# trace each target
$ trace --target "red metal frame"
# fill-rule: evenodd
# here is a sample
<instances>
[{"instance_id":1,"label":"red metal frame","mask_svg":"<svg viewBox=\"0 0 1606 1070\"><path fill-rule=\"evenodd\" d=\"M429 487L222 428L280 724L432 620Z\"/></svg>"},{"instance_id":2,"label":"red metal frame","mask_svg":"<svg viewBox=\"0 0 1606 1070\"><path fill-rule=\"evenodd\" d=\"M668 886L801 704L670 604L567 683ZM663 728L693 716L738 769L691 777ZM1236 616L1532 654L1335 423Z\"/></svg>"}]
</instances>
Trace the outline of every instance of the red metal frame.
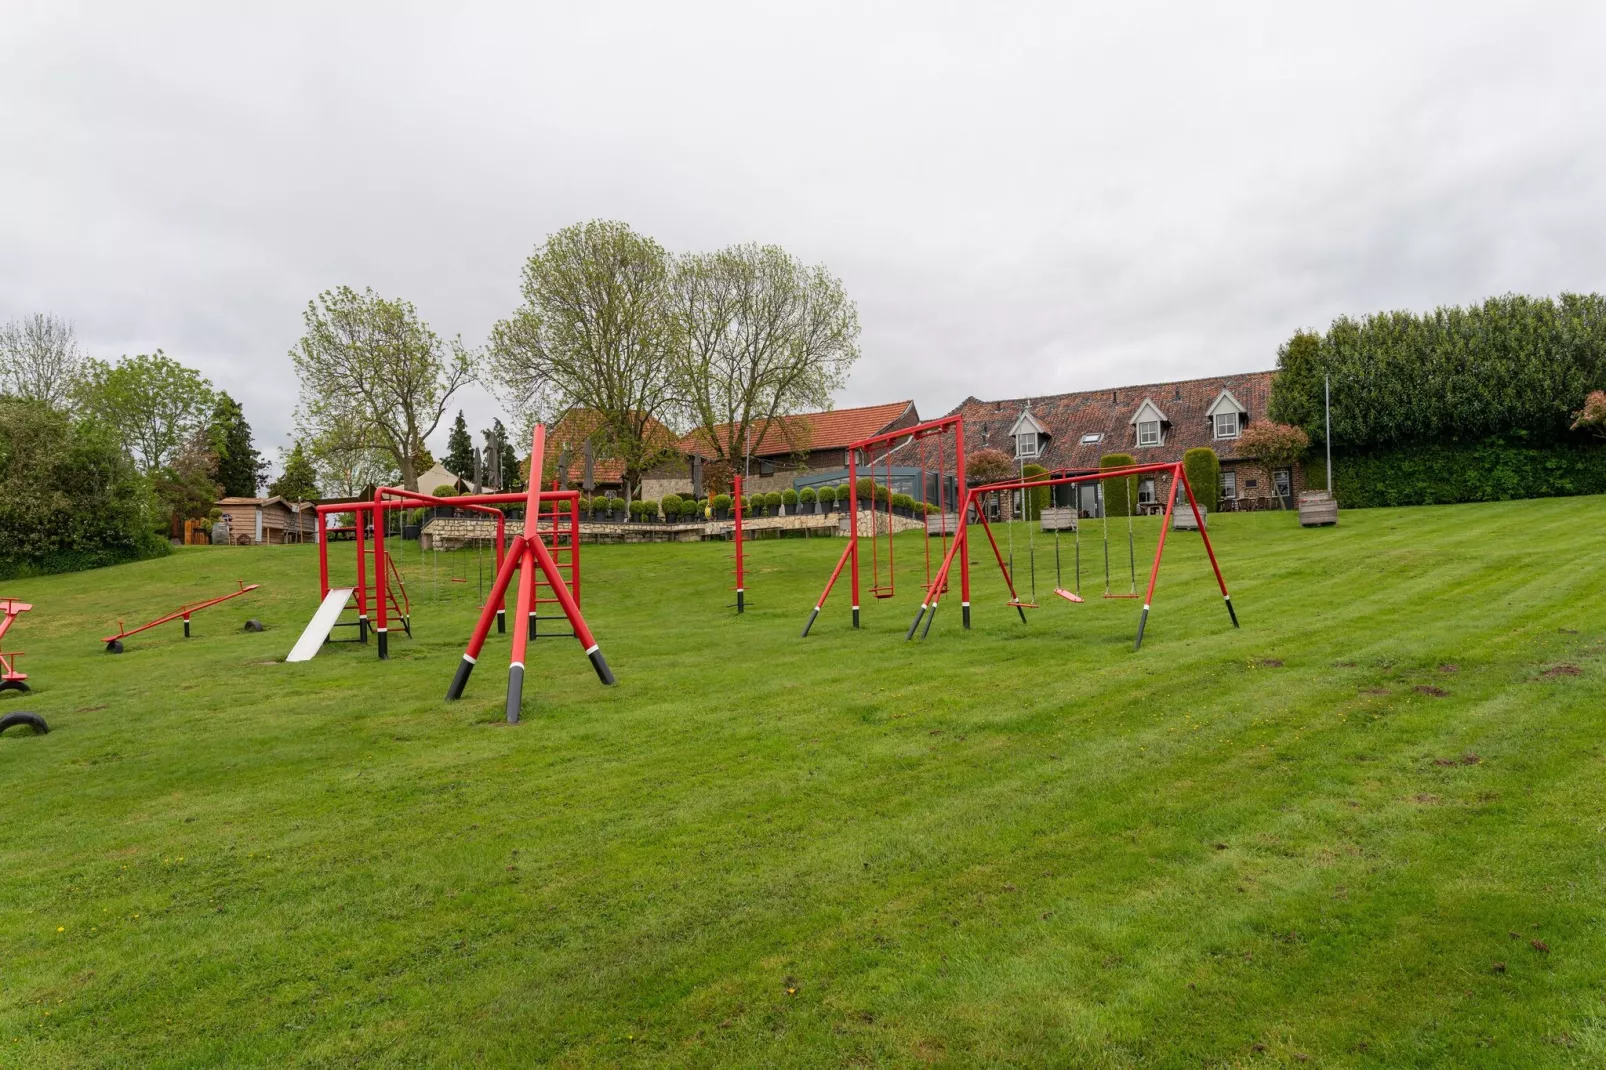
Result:
<instances>
[{"instance_id":1,"label":"red metal frame","mask_svg":"<svg viewBox=\"0 0 1606 1070\"><path fill-rule=\"evenodd\" d=\"M28 691L27 674L15 669L15 659L23 655L24 651L15 650L8 652L0 652L0 691L9 690ZM12 599L0 599L0 633L1 642L20 614L34 609L31 604Z\"/></svg>"},{"instance_id":2,"label":"red metal frame","mask_svg":"<svg viewBox=\"0 0 1606 1070\"><path fill-rule=\"evenodd\" d=\"M515 571L520 575L516 601L517 619L527 620L534 608L535 575L537 568L545 577L585 653L603 684L610 685L616 681L541 535L540 524L542 493L538 479L532 479L526 499L524 532L515 536L497 573L495 582L446 695L448 701L460 698L480 654L498 605L502 603ZM506 705L506 722L516 725L520 719L528 628L513 628ZM544 457L545 427L538 423L534 428L530 472L540 473ZM554 491L549 494L554 499L577 497L577 491Z\"/></svg>"},{"instance_id":3,"label":"red metal frame","mask_svg":"<svg viewBox=\"0 0 1606 1070\"><path fill-rule=\"evenodd\" d=\"M174 611L133 629L125 629L123 620L119 619L119 633L102 639L110 651L114 649L112 645L127 637L181 618L184 624L184 635L187 639L190 635L190 617L194 613L220 603L249 593L257 589L261 585L255 584L247 585L240 579L239 590L214 598L183 605Z\"/></svg>"},{"instance_id":4,"label":"red metal frame","mask_svg":"<svg viewBox=\"0 0 1606 1070\"><path fill-rule=\"evenodd\" d=\"M735 607L739 615L745 612L745 555L743 525L743 508L742 501L743 479L742 475L735 475L734 480L734 493L733 498L734 510L735 584L736 599Z\"/></svg>"},{"instance_id":5,"label":"red metal frame","mask_svg":"<svg viewBox=\"0 0 1606 1070\"><path fill-rule=\"evenodd\" d=\"M927 437L952 433L954 438L957 485L963 495L965 479L964 426L962 415L953 415L851 442L848 447L849 530L848 541L801 634L806 638L845 566L850 569L852 627L860 626L860 589L857 475L859 452L866 451L873 482L874 467L877 459L872 451L875 446L885 444L888 489L887 518L890 539L892 527L891 484L891 454L895 448ZM871 497L872 593L878 597L890 597L894 587L891 580L885 586L879 582L878 555L875 545L875 499ZM959 554L963 627L970 628L970 578L968 553ZM958 529L947 549L944 562L951 562L957 549L968 545L966 514L970 501L967 495L959 512ZM944 570L940 587L946 591L946 574ZM921 615L928 609L929 599L921 604ZM889 548L889 571L894 556ZM939 472L939 489L943 475ZM929 540L929 528L924 535Z\"/></svg>"},{"instance_id":6,"label":"red metal frame","mask_svg":"<svg viewBox=\"0 0 1606 1070\"><path fill-rule=\"evenodd\" d=\"M983 494L1130 477L1150 473L1168 473L1172 477L1155 554L1139 620L1134 649L1140 649L1152 601L1167 534L1171 526L1178 485L1185 490L1212 568L1233 626L1240 626L1205 525L1181 462L1130 466L1075 475L1017 480L984 485L970 490L965 499L966 512ZM1011 596L1010 603L1016 606L1024 622L1025 618L1010 571L1004 562L983 509L978 507L978 513ZM935 605L952 564L956 548L950 548L934 580L928 588L926 599L935 614ZM906 638L912 638L921 618L917 615ZM931 626L928 619L926 634Z\"/></svg>"}]
</instances>

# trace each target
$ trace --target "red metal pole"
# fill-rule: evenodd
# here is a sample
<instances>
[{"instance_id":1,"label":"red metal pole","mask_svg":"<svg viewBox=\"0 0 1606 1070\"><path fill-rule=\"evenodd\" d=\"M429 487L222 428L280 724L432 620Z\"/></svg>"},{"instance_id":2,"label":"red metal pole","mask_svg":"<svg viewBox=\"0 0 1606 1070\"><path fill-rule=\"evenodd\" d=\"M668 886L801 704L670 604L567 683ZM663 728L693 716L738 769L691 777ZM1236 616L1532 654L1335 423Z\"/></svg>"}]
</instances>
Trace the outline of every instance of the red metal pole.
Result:
<instances>
[{"instance_id":1,"label":"red metal pole","mask_svg":"<svg viewBox=\"0 0 1606 1070\"><path fill-rule=\"evenodd\" d=\"M498 508L496 519L495 565L497 574L500 575L507 553L506 546L506 514ZM487 600L487 606L494 606L497 631L500 635L505 633L505 583L502 595L493 597Z\"/></svg>"},{"instance_id":2,"label":"red metal pole","mask_svg":"<svg viewBox=\"0 0 1606 1070\"><path fill-rule=\"evenodd\" d=\"M1155 554L1138 626L1134 650L1140 649L1156 583L1164 546L1172 517L1177 488L1181 478L1181 464L1174 466L1165 510L1163 516Z\"/></svg>"},{"instance_id":3,"label":"red metal pole","mask_svg":"<svg viewBox=\"0 0 1606 1070\"><path fill-rule=\"evenodd\" d=\"M373 509L374 522L374 570L375 582L377 653L379 660L388 659L388 629L387 625L388 599L388 570L386 566L384 546L384 516L382 502L383 488L375 490Z\"/></svg>"},{"instance_id":4,"label":"red metal pole","mask_svg":"<svg viewBox=\"0 0 1606 1070\"><path fill-rule=\"evenodd\" d=\"M857 449L849 448L848 453L848 467L849 515L850 523L849 540L852 626L858 629L860 622L860 581L859 574L857 488L856 466L857 462Z\"/></svg>"},{"instance_id":5,"label":"red metal pole","mask_svg":"<svg viewBox=\"0 0 1606 1070\"><path fill-rule=\"evenodd\" d=\"M743 476L734 475L735 501L734 542L735 548L736 608L739 615L745 612L743 517L742 500Z\"/></svg>"},{"instance_id":6,"label":"red metal pole","mask_svg":"<svg viewBox=\"0 0 1606 1070\"><path fill-rule=\"evenodd\" d=\"M578 498L570 498L570 546L571 578L573 594L576 605L581 604L581 571L580 528Z\"/></svg>"},{"instance_id":7,"label":"red metal pole","mask_svg":"<svg viewBox=\"0 0 1606 1070\"><path fill-rule=\"evenodd\" d=\"M813 623L820 613L852 550L851 542L844 550L829 578L827 583L811 613L810 617L803 630L802 637L806 637L809 633Z\"/></svg>"},{"instance_id":8,"label":"red metal pole","mask_svg":"<svg viewBox=\"0 0 1606 1070\"><path fill-rule=\"evenodd\" d=\"M563 582L555 561L542 543L537 539L530 546L536 564L545 575L579 642L602 683L606 685L613 685L616 681L581 613L578 605Z\"/></svg>"},{"instance_id":9,"label":"red metal pole","mask_svg":"<svg viewBox=\"0 0 1606 1070\"><path fill-rule=\"evenodd\" d=\"M966 490L966 475L963 420L959 420L954 425L956 464L957 495L964 504L958 513L958 531L955 538L962 547L960 559L962 624L968 630L971 624L971 607L970 576L968 554L968 522L967 517L970 498Z\"/></svg>"},{"instance_id":10,"label":"red metal pole","mask_svg":"<svg viewBox=\"0 0 1606 1070\"><path fill-rule=\"evenodd\" d=\"M366 507L365 503L355 503L353 508L356 552L356 558L359 641L366 644L368 631L368 605L367 598L365 532L364 533Z\"/></svg>"},{"instance_id":11,"label":"red metal pole","mask_svg":"<svg viewBox=\"0 0 1606 1070\"><path fill-rule=\"evenodd\" d=\"M329 593L329 570L325 507L319 505L315 510L319 551L320 585L320 604Z\"/></svg>"},{"instance_id":12,"label":"red metal pole","mask_svg":"<svg viewBox=\"0 0 1606 1070\"><path fill-rule=\"evenodd\" d=\"M533 607L535 567L531 543L539 541L539 536L524 535L519 542L520 552L518 556L519 582L515 606L515 625L512 635L506 705L506 720L509 725L519 723L522 700L522 687L529 628L527 623ZM530 480L532 489L538 486L539 478Z\"/></svg>"},{"instance_id":13,"label":"red metal pole","mask_svg":"<svg viewBox=\"0 0 1606 1070\"><path fill-rule=\"evenodd\" d=\"M1234 627L1238 628L1239 624L1223 577L1213 551L1206 529L1205 520L1200 511L1184 472L1182 476L1182 482L1199 529L1210 562Z\"/></svg>"}]
</instances>

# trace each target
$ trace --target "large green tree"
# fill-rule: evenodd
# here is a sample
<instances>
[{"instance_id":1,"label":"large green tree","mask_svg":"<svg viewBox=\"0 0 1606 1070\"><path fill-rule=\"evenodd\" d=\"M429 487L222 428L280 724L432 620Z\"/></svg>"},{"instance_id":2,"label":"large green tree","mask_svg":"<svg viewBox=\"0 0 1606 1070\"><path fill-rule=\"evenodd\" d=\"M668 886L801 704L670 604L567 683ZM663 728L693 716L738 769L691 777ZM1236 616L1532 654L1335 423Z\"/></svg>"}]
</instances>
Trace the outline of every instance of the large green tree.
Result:
<instances>
[{"instance_id":1,"label":"large green tree","mask_svg":"<svg viewBox=\"0 0 1606 1070\"><path fill-rule=\"evenodd\" d=\"M677 322L669 307L670 258L659 244L620 222L594 221L568 227L548 237L526 262L521 281L522 305L493 329L490 350L494 372L504 400L525 420L551 420L570 408L591 410L599 424L593 441L600 454L622 460L627 484L636 482L642 469L665 455L664 435L655 433L671 398L670 358L677 345Z\"/></svg>"},{"instance_id":2,"label":"large green tree","mask_svg":"<svg viewBox=\"0 0 1606 1070\"><path fill-rule=\"evenodd\" d=\"M301 382L301 402L296 415L303 439L337 434L388 454L407 489L418 490L419 461L427 454L423 440L435 431L454 393L474 377L474 358L458 341L443 342L418 315L409 301L385 299L369 289L359 293L345 286L320 294L304 311L305 334L291 354Z\"/></svg>"},{"instance_id":3,"label":"large green tree","mask_svg":"<svg viewBox=\"0 0 1606 1070\"><path fill-rule=\"evenodd\" d=\"M494 418L492 427L480 432L485 445L481 452L484 457L484 475L487 480L500 479L500 489L509 490L519 483L521 470L518 452L511 437L501 420Z\"/></svg>"},{"instance_id":4,"label":"large green tree","mask_svg":"<svg viewBox=\"0 0 1606 1070\"><path fill-rule=\"evenodd\" d=\"M711 253L682 256L676 260L670 286L677 325L672 365L674 396L701 434L712 460L739 467L750 442L759 443L778 418L790 413L827 407L858 357L858 313L841 282L822 266L809 266L777 246L742 244ZM807 427L795 421L782 423L797 452L807 449Z\"/></svg>"},{"instance_id":5,"label":"large green tree","mask_svg":"<svg viewBox=\"0 0 1606 1070\"><path fill-rule=\"evenodd\" d=\"M77 392L82 415L101 422L115 431L141 471L148 476L172 465L180 452L208 427L218 397L207 379L157 350L154 354L124 357L114 364L92 359L87 361Z\"/></svg>"},{"instance_id":6,"label":"large green tree","mask_svg":"<svg viewBox=\"0 0 1606 1070\"><path fill-rule=\"evenodd\" d=\"M47 402L0 399L0 578L35 572L67 571L167 553L168 543L154 532L160 514L148 480L140 477L119 443L117 432L105 424L86 420L77 424Z\"/></svg>"},{"instance_id":7,"label":"large green tree","mask_svg":"<svg viewBox=\"0 0 1606 1070\"><path fill-rule=\"evenodd\" d=\"M462 410L458 410L448 439L447 452L441 463L448 471L464 479L472 480L475 468L475 446L467 426Z\"/></svg>"},{"instance_id":8,"label":"large green tree","mask_svg":"<svg viewBox=\"0 0 1606 1070\"><path fill-rule=\"evenodd\" d=\"M282 497L291 502L307 501L318 497L318 472L302 443L296 442L289 451L281 452L281 473L268 487L269 495Z\"/></svg>"},{"instance_id":9,"label":"large green tree","mask_svg":"<svg viewBox=\"0 0 1606 1070\"><path fill-rule=\"evenodd\" d=\"M213 480L220 485L224 496L254 497L266 473L266 465L253 443L251 428L239 403L226 392L220 392L212 417L211 440L216 459L211 475Z\"/></svg>"}]
</instances>

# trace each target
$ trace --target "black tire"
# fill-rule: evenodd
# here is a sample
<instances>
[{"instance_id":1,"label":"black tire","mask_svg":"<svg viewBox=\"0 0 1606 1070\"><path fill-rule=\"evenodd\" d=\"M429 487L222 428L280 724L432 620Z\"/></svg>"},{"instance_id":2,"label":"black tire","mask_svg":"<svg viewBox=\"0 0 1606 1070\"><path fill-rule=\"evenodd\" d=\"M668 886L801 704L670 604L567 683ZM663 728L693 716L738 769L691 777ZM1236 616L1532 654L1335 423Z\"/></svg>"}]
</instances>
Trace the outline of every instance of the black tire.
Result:
<instances>
[{"instance_id":1,"label":"black tire","mask_svg":"<svg viewBox=\"0 0 1606 1070\"><path fill-rule=\"evenodd\" d=\"M16 712L0 717L0 733L14 726L21 725L28 725L35 734L41 735L49 732L48 726L39 715L27 712Z\"/></svg>"},{"instance_id":2,"label":"black tire","mask_svg":"<svg viewBox=\"0 0 1606 1070\"><path fill-rule=\"evenodd\" d=\"M246 621L244 625L244 631L249 632L262 632L265 630L263 624L258 620L253 618Z\"/></svg>"},{"instance_id":3,"label":"black tire","mask_svg":"<svg viewBox=\"0 0 1606 1070\"><path fill-rule=\"evenodd\" d=\"M120 654L123 653L123 643L119 640L111 640L106 647L106 653Z\"/></svg>"}]
</instances>

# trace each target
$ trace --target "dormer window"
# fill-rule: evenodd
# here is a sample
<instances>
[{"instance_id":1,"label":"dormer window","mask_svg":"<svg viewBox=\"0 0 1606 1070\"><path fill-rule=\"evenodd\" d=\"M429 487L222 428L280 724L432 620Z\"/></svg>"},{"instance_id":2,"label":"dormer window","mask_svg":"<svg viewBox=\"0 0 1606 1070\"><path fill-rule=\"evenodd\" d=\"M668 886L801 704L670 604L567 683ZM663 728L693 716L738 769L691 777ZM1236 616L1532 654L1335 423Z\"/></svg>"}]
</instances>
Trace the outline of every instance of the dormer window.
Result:
<instances>
[{"instance_id":1,"label":"dormer window","mask_svg":"<svg viewBox=\"0 0 1606 1070\"><path fill-rule=\"evenodd\" d=\"M1036 431L1024 432L1016 436L1016 458L1036 458L1039 453L1039 436Z\"/></svg>"},{"instance_id":2,"label":"dormer window","mask_svg":"<svg viewBox=\"0 0 1606 1070\"><path fill-rule=\"evenodd\" d=\"M1158 447L1164 445L1164 428L1168 420L1166 415L1152 400L1146 398L1129 421L1134 431L1134 440L1137 447Z\"/></svg>"},{"instance_id":3,"label":"dormer window","mask_svg":"<svg viewBox=\"0 0 1606 1070\"><path fill-rule=\"evenodd\" d=\"M1048 450L1050 437L1046 427L1033 416L1029 409L1025 409L1009 430L1009 436L1013 440L1016 459L1032 459L1043 455Z\"/></svg>"},{"instance_id":4,"label":"dormer window","mask_svg":"<svg viewBox=\"0 0 1606 1070\"><path fill-rule=\"evenodd\" d=\"M1246 407L1228 390L1224 388L1206 411L1206 417L1211 421L1213 439L1218 440L1236 439L1240 436L1243 425L1247 422L1248 414Z\"/></svg>"},{"instance_id":5,"label":"dormer window","mask_svg":"<svg viewBox=\"0 0 1606 1070\"><path fill-rule=\"evenodd\" d=\"M1137 446L1157 446L1161 444L1161 425L1158 420L1138 421L1137 428Z\"/></svg>"}]
</instances>

